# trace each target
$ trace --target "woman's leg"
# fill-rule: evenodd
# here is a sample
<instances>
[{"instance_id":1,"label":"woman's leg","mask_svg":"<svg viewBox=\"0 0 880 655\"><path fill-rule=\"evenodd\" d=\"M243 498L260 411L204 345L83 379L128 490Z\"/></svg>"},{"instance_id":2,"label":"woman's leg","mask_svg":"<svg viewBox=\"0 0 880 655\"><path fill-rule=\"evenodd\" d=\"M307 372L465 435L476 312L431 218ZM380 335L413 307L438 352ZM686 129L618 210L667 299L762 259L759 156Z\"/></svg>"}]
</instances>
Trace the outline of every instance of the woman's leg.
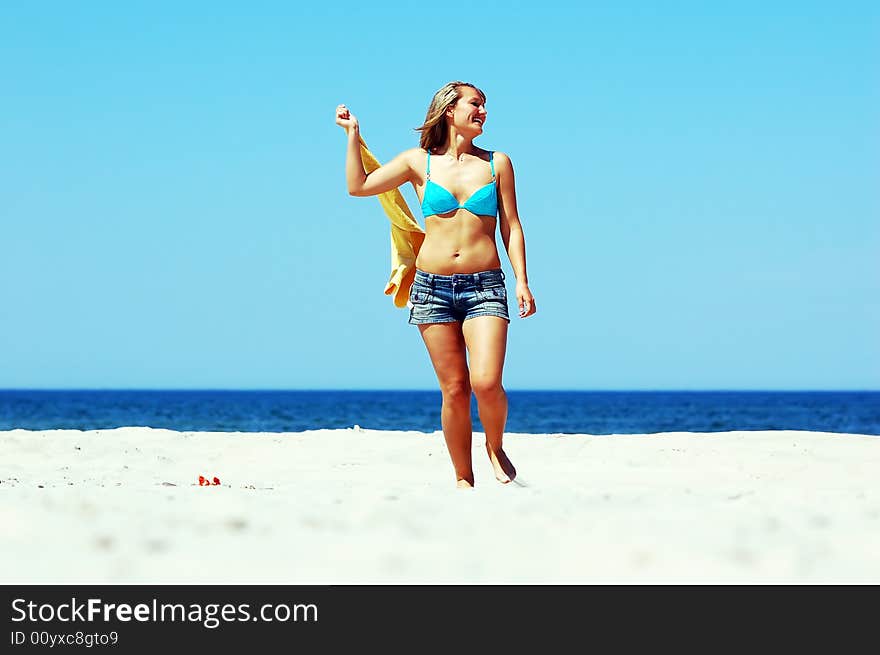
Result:
<instances>
[{"instance_id":1,"label":"woman's leg","mask_svg":"<svg viewBox=\"0 0 880 655\"><path fill-rule=\"evenodd\" d=\"M511 482L516 474L516 470L502 449L502 442L507 416L507 397L502 384L502 375L506 349L508 326L507 320L496 316L479 316L463 321L462 330L470 358L470 384L477 399L479 416L486 435L486 449L498 480L503 483Z\"/></svg>"},{"instance_id":2,"label":"woman's leg","mask_svg":"<svg viewBox=\"0 0 880 655\"><path fill-rule=\"evenodd\" d=\"M460 322L424 324L418 326L431 358L439 383L442 395L441 423L447 446L455 471L458 487L473 487L474 483L472 464L472 427L470 411L471 390L468 372L465 343Z\"/></svg>"}]
</instances>

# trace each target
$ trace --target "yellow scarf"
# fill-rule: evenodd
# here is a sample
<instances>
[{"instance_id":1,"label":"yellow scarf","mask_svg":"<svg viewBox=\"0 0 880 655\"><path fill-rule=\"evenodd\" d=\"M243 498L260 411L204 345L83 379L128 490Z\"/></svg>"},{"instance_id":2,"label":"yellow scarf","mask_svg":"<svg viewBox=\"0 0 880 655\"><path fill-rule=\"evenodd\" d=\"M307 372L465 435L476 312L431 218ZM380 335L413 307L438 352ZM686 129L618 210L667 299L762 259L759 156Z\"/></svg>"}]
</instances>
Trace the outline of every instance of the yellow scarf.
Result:
<instances>
[{"instance_id":1,"label":"yellow scarf","mask_svg":"<svg viewBox=\"0 0 880 655\"><path fill-rule=\"evenodd\" d=\"M415 273L415 261L425 237L425 232L415 219L399 189L395 189L378 195L379 202L391 222L391 276L384 290L385 295L392 295L396 307L406 307ZM360 135L361 155L365 170L368 174L381 166Z\"/></svg>"}]
</instances>

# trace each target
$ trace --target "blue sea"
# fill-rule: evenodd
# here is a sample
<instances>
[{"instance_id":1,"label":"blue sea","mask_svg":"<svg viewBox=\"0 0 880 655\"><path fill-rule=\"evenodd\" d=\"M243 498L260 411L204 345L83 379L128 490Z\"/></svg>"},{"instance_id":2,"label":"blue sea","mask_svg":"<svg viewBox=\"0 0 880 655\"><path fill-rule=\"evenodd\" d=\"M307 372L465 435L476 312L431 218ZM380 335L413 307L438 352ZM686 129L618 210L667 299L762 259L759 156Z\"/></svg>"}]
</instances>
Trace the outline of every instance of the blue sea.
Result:
<instances>
[{"instance_id":1,"label":"blue sea","mask_svg":"<svg viewBox=\"0 0 880 655\"><path fill-rule=\"evenodd\" d=\"M365 429L433 431L440 430L440 391L293 391L29 390L0 390L0 431L20 428L32 430L65 429L91 430L131 426L145 426L183 431L297 432L306 430L348 428L358 425ZM741 430L801 430L880 435L880 392L644 391L508 391L508 432L531 433L639 434L676 431L709 432ZM475 400L471 401L474 430L482 431Z\"/></svg>"}]
</instances>

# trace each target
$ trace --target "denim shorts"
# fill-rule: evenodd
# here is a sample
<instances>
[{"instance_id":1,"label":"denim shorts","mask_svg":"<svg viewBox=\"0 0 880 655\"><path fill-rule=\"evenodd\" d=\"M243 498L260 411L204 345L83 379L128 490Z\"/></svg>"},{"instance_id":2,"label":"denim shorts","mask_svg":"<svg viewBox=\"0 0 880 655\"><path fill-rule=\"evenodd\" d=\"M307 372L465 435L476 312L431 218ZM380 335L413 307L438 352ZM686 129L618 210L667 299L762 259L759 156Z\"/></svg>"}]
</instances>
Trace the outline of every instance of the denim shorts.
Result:
<instances>
[{"instance_id":1,"label":"denim shorts","mask_svg":"<svg viewBox=\"0 0 880 655\"><path fill-rule=\"evenodd\" d=\"M433 274L417 269L409 298L411 306L409 324L423 324L457 322L480 316L498 316L510 322L508 308L507 292L504 283L505 276L501 268L472 273L447 275Z\"/></svg>"}]
</instances>

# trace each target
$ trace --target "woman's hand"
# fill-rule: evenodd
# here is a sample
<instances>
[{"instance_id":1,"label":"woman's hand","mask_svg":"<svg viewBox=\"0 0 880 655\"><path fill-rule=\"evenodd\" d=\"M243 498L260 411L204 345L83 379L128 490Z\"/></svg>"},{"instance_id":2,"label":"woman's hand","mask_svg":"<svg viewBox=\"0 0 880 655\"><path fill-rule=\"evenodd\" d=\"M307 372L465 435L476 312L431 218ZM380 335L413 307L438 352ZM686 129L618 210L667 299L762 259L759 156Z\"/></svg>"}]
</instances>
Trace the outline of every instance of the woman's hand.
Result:
<instances>
[{"instance_id":1,"label":"woman's hand","mask_svg":"<svg viewBox=\"0 0 880 655\"><path fill-rule=\"evenodd\" d=\"M337 106L336 113L336 124L344 128L347 132L352 128L358 128L358 120L349 110L345 105L341 104Z\"/></svg>"},{"instance_id":2,"label":"woman's hand","mask_svg":"<svg viewBox=\"0 0 880 655\"><path fill-rule=\"evenodd\" d=\"M536 309L534 297L529 289L528 284L520 282L517 282L516 287L516 294L518 302L520 318L525 318L536 313Z\"/></svg>"}]
</instances>

